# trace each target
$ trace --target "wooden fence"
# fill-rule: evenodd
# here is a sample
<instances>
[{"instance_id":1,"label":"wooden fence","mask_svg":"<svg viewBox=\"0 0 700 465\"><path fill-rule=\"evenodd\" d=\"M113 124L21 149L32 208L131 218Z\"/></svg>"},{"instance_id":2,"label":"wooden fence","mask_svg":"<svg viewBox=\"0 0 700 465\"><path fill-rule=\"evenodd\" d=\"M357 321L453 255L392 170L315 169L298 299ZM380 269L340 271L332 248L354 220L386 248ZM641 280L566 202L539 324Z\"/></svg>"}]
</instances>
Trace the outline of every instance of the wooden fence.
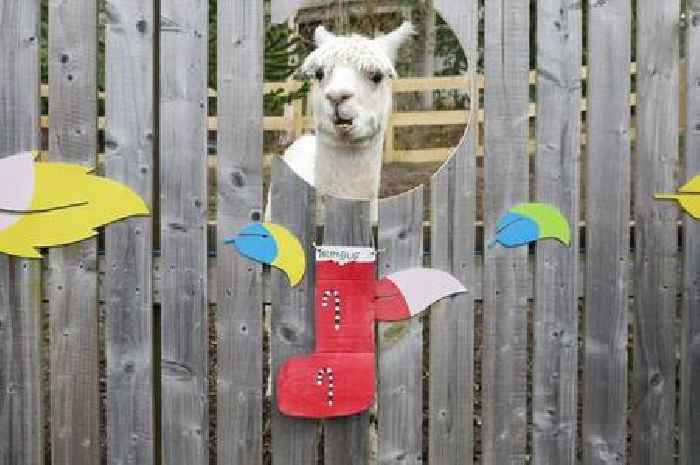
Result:
<instances>
[{"instance_id":1,"label":"wooden fence","mask_svg":"<svg viewBox=\"0 0 700 465\"><path fill-rule=\"evenodd\" d=\"M0 464L243 464L471 464L699 464L700 448L700 226L669 203L653 201L654 192L673 191L700 170L700 0L687 0L687 25L681 20L680 0L636 1L636 109L630 112L633 13L630 2L539 0L536 9L537 41L536 108L530 100L530 1L485 1L483 43L479 44L477 0L435 0L436 8L452 26L474 64L479 45L484 48L484 198L477 196L477 124L430 182L430 225L423 227L424 187L382 201L375 240L365 203L329 199L326 218L314 218L316 195L280 162L273 163L275 221L291 227L311 253L313 242L378 245L381 273L425 262L459 276L469 292L434 305L427 319L379 326L378 397L373 413L320 423L281 416L266 395L266 375L291 355L310 352L313 346L313 272L293 291L275 271L270 280L271 332L264 331L265 282L261 268L238 256L222 239L262 214L263 0L218 0L217 220L208 219L207 0L110 0L106 8L105 175L131 185L152 205L153 217L134 219L107 227L101 239L50 251L42 261L0 257ZM95 166L99 128L96 85L97 13L94 0L49 0L49 159ZM40 0L0 0L0 156L40 147ZM532 199L555 203L579 229L570 248L543 241L534 249L481 248L482 235L493 235L496 219L514 204ZM285 20L301 0L272 0L273 21ZM680 41L686 41L687 91L681 108ZM582 80L583 7L587 8L587 79ZM531 117L536 118L533 164L527 156ZM581 99L585 85L585 149L582 153ZM483 202L483 223L476 225L478 202ZM680 108L687 117L687 128L681 131Z\"/></svg>"}]
</instances>

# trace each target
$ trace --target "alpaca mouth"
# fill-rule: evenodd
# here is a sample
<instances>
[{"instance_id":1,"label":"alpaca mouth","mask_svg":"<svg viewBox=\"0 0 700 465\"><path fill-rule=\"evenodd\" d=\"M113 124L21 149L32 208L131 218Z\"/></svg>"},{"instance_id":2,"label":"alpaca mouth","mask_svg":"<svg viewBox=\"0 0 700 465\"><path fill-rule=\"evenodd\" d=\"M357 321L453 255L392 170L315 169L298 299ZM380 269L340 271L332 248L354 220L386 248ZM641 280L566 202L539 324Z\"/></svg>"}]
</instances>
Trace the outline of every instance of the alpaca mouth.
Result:
<instances>
[{"instance_id":1,"label":"alpaca mouth","mask_svg":"<svg viewBox=\"0 0 700 465\"><path fill-rule=\"evenodd\" d=\"M340 130L346 132L350 131L352 129L353 125L353 120L340 117L336 117L333 122L335 127Z\"/></svg>"}]
</instances>

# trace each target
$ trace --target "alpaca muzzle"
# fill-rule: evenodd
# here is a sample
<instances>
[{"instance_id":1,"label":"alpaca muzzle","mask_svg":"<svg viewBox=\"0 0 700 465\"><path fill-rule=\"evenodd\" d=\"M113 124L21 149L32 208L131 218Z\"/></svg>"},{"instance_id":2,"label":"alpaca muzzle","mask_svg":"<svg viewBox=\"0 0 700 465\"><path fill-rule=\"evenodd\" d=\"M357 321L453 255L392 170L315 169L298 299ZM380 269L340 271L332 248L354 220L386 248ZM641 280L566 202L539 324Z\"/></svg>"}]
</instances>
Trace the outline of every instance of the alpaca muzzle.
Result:
<instances>
[{"instance_id":1,"label":"alpaca muzzle","mask_svg":"<svg viewBox=\"0 0 700 465\"><path fill-rule=\"evenodd\" d=\"M339 130L343 132L348 132L353 129L354 119L345 117L341 113L340 109L340 105L336 105L335 108L333 122L334 126Z\"/></svg>"}]
</instances>

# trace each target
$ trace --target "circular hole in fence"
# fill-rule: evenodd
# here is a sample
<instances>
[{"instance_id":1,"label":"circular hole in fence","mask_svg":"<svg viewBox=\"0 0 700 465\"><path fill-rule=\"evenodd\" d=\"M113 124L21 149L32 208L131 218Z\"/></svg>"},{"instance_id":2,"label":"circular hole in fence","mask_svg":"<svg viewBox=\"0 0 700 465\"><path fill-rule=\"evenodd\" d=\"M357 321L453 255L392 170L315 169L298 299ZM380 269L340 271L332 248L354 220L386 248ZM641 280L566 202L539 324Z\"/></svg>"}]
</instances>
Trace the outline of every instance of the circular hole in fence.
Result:
<instances>
[{"instance_id":1,"label":"circular hole in fence","mask_svg":"<svg viewBox=\"0 0 700 465\"><path fill-rule=\"evenodd\" d=\"M353 2L338 0L303 0L295 14L286 22L274 25L268 16L265 50L265 86L264 109L266 120L264 146L266 174L268 179L272 157L283 156L297 173L304 169L298 165L309 162L296 155L302 152L311 157L323 147L323 169L315 171L313 183L321 193L347 198L368 198L367 192L378 192L380 198L393 196L429 182L431 176L441 167L461 141L470 118L471 96L470 70L466 52L452 29L429 2L399 2L391 1ZM410 21L416 34L406 35L400 25ZM338 40L353 35L375 39L368 47L364 39ZM398 45L398 49L389 70L385 60ZM323 26L328 33L317 33L318 26ZM386 57L374 55L377 50L385 52Z\"/></svg>"}]
</instances>

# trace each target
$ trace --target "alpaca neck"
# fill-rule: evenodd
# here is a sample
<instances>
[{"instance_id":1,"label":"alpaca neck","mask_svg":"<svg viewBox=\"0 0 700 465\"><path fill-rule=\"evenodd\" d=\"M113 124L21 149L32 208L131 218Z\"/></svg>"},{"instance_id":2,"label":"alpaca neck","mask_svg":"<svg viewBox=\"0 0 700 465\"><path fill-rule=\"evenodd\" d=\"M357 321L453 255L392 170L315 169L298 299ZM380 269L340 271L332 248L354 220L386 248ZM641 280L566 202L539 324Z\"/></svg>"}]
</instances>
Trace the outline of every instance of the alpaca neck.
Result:
<instances>
[{"instance_id":1,"label":"alpaca neck","mask_svg":"<svg viewBox=\"0 0 700 465\"><path fill-rule=\"evenodd\" d=\"M381 130L370 140L360 145L356 144L345 144L327 135L319 134L316 138L316 153L315 176L317 186L322 193L341 198L362 199L376 199L379 193L384 137L384 130Z\"/></svg>"}]
</instances>

